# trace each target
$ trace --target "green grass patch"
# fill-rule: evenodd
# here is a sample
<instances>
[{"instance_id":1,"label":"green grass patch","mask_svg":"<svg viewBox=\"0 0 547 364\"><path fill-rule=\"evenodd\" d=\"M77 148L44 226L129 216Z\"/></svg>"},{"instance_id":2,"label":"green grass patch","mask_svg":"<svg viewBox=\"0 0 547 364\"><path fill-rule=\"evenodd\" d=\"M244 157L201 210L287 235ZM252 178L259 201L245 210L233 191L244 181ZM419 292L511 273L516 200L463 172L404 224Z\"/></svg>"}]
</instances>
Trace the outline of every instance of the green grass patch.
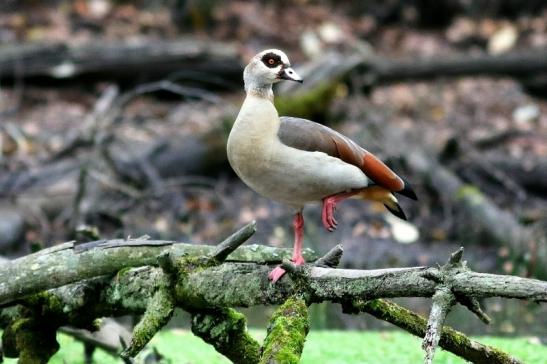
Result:
<instances>
[{"instance_id":1,"label":"green grass patch","mask_svg":"<svg viewBox=\"0 0 547 364\"><path fill-rule=\"evenodd\" d=\"M309 332L302 357L301 363L306 364L324 363L329 364L343 364L352 363L367 364L390 363L407 364L420 363L424 359L420 348L421 339L402 332L392 331L372 332L318 330ZM151 345L155 346L159 352L169 358L173 364L225 364L230 362L211 347L187 330L169 330L155 336ZM476 339L482 343L494 346L510 353L526 363L547 364L547 346L534 343L528 338L514 338L480 337ZM50 362L57 364L83 364L83 346L72 338L65 335L59 335L61 349ZM439 350L435 357L435 364L449 364L464 363L466 362L443 350ZM93 356L96 363L106 364L123 363L115 358L98 349ZM259 330L251 330L252 335L261 341L266 333ZM12 359L5 359L4 363L11 364L17 363Z\"/></svg>"}]
</instances>

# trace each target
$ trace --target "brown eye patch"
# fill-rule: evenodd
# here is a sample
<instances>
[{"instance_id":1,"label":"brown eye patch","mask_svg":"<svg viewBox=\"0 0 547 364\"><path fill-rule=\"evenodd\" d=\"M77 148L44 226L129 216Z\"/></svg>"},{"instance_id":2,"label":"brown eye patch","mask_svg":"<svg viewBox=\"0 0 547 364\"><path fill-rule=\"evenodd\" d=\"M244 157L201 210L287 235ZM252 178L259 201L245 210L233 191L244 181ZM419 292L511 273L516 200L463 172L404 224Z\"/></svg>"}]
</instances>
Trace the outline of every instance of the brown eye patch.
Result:
<instances>
[{"instance_id":1,"label":"brown eye patch","mask_svg":"<svg viewBox=\"0 0 547 364\"><path fill-rule=\"evenodd\" d=\"M268 67L270 68L274 68L282 64L281 57L277 54L270 52L271 53L266 53L261 59L264 64Z\"/></svg>"}]
</instances>

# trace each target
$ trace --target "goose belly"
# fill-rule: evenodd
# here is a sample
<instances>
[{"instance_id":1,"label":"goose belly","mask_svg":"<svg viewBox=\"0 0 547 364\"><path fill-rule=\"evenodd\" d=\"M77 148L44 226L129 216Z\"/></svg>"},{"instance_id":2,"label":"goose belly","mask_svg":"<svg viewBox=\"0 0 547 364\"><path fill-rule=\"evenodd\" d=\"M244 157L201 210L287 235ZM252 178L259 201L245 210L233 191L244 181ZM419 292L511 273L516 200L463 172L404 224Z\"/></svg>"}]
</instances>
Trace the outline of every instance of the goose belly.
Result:
<instances>
[{"instance_id":1,"label":"goose belly","mask_svg":"<svg viewBox=\"0 0 547 364\"><path fill-rule=\"evenodd\" d=\"M295 208L300 208L306 203L318 201L327 196L348 190L366 187L368 183L367 178L361 170L336 158L331 157L324 153L304 151L289 147L279 143L268 148L255 148L244 153L235 153L229 158L233 168L242 180L255 191L271 199Z\"/></svg>"}]
</instances>

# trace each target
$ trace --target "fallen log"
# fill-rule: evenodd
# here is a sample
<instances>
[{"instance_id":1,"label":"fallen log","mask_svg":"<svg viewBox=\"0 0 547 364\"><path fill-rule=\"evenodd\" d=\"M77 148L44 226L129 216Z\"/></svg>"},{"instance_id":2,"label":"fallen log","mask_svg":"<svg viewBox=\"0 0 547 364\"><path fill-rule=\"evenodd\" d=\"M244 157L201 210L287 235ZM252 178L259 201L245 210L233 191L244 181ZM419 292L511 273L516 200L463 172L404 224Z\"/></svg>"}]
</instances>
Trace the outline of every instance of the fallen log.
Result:
<instances>
[{"instance_id":1,"label":"fallen log","mask_svg":"<svg viewBox=\"0 0 547 364\"><path fill-rule=\"evenodd\" d=\"M424 80L440 77L456 77L481 75L499 77L510 77L521 78L547 72L547 49L517 51L496 55L485 54L475 55L461 55L449 57L438 57L427 59L413 59L393 60L381 59L370 64L364 63L357 66L355 71L364 74L375 83L379 84L409 80Z\"/></svg>"},{"instance_id":2,"label":"fallen log","mask_svg":"<svg viewBox=\"0 0 547 364\"><path fill-rule=\"evenodd\" d=\"M429 80L437 78L477 76L478 75L490 77L512 77L527 82L539 74L547 74L547 49L515 51L499 55L480 54L476 55L459 54L447 57L392 59L376 54L371 50L360 53L346 54L330 53L326 56L320 58L298 71L306 81L305 88L309 90L319 85L330 84L345 80L352 79L353 83L368 89L385 84L414 80ZM299 85L287 84L282 86L282 90L298 92ZM315 78L316 74L321 76Z\"/></svg>"},{"instance_id":3,"label":"fallen log","mask_svg":"<svg viewBox=\"0 0 547 364\"><path fill-rule=\"evenodd\" d=\"M146 80L162 78L177 71L179 78L185 78L199 84L220 86L218 80L223 78L224 88L232 82L240 83L242 66L235 46L222 42L206 41L190 38L169 41L163 40L141 40L121 42L101 42L82 45L71 45L63 43L13 44L0 46L0 80L52 78L60 80L84 77L95 81L107 79L140 82Z\"/></svg>"},{"instance_id":4,"label":"fallen log","mask_svg":"<svg viewBox=\"0 0 547 364\"><path fill-rule=\"evenodd\" d=\"M47 44L19 44L5 45L0 48L0 81L18 78L52 78L60 80L81 77L100 79L140 81L158 79L174 73L176 78L184 78L191 83L219 87L240 86L243 66L235 46L227 43L186 38L171 41L146 39L129 42L105 43L93 43L75 46L57 43ZM511 52L499 55L480 54L476 55L461 54L452 56L417 59L392 59L375 54L371 51L349 54L330 53L301 69L307 84L303 86L308 90L320 84L329 84L350 76L357 76L366 87L408 80L424 80L442 77L456 77L480 75L498 77L513 77L528 81L539 74L547 74L547 49L538 49ZM294 89L295 85L285 85L285 89Z\"/></svg>"}]
</instances>

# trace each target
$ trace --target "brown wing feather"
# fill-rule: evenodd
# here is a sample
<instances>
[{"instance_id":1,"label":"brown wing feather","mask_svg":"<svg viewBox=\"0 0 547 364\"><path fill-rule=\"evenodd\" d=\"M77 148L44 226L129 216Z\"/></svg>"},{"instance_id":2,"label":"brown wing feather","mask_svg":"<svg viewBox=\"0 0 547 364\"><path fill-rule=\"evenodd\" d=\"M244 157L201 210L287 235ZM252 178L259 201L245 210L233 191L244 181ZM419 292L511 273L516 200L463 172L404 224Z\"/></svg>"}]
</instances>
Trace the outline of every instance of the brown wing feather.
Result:
<instances>
[{"instance_id":1,"label":"brown wing feather","mask_svg":"<svg viewBox=\"0 0 547 364\"><path fill-rule=\"evenodd\" d=\"M347 163L354 165L361 169L373 182L391 191L400 191L405 188L405 184L401 178L397 176L394 172L375 156L358 145L350 139L335 131L325 126L305 119L290 117L280 117L281 123L278 136L282 143L286 145L297 149L309 151L319 151L340 159Z\"/></svg>"}]
</instances>

